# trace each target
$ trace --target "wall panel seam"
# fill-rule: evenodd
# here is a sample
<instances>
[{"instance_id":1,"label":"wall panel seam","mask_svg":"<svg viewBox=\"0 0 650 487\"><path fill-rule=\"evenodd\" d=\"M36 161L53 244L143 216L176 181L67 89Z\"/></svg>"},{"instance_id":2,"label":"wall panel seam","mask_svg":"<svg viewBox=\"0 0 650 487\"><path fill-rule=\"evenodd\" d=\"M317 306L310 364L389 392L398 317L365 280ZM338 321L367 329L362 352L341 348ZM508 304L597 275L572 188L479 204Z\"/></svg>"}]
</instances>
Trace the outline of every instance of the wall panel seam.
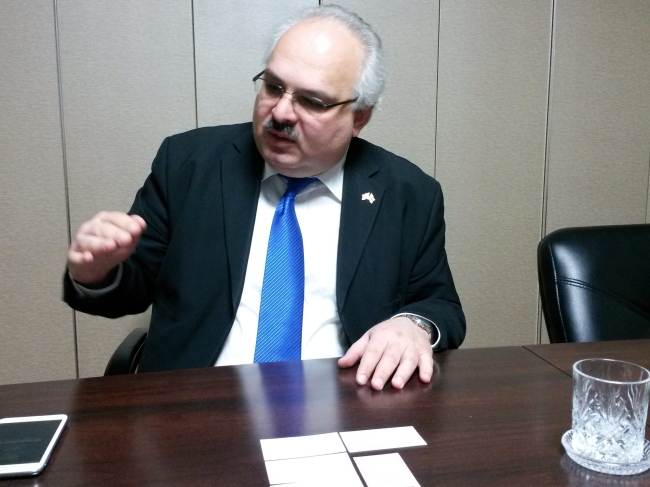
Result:
<instances>
[{"instance_id":1,"label":"wall panel seam","mask_svg":"<svg viewBox=\"0 0 650 487\"><path fill-rule=\"evenodd\" d=\"M542 206L541 211L541 217L540 240L546 235L546 230L548 203L548 186L550 158L550 130L552 103L552 91L553 71L555 56L556 16L556 0L552 0L551 5L551 20L549 36L550 44L548 70L547 95L546 120L544 165L543 172ZM541 299L538 294L537 329L537 344L541 343L542 331L542 314Z\"/></svg>"},{"instance_id":2,"label":"wall panel seam","mask_svg":"<svg viewBox=\"0 0 650 487\"><path fill-rule=\"evenodd\" d=\"M650 158L648 158L648 184L646 188L645 207L645 222L650 224L650 222L648 222L648 209L650 206Z\"/></svg>"},{"instance_id":3,"label":"wall panel seam","mask_svg":"<svg viewBox=\"0 0 650 487\"><path fill-rule=\"evenodd\" d=\"M58 18L58 9L57 0L53 0L53 4L55 43L59 105L61 136L64 193L65 201L67 225L68 245L70 245L72 236L71 226L70 203L68 178L67 157L65 130L64 108L62 82L62 74L60 50L60 40ZM76 320L76 312L72 311L73 336L75 367L75 373L77 378L79 378L79 357L78 342Z\"/></svg>"},{"instance_id":4,"label":"wall panel seam","mask_svg":"<svg viewBox=\"0 0 650 487\"><path fill-rule=\"evenodd\" d=\"M194 0L191 0L192 27L193 58L194 80L194 84L195 96L194 94L195 102L195 125L198 129L198 97L197 78L196 55L196 48L195 25L195 17Z\"/></svg>"},{"instance_id":5,"label":"wall panel seam","mask_svg":"<svg viewBox=\"0 0 650 487\"><path fill-rule=\"evenodd\" d=\"M436 178L437 168L437 164L438 142L437 138L438 132L437 133L438 123L438 106L439 86L440 52L440 36L441 14L441 0L438 0L438 17L437 38L436 61L436 81L435 104L434 138L434 148L435 146L433 157L433 177Z\"/></svg>"}]
</instances>

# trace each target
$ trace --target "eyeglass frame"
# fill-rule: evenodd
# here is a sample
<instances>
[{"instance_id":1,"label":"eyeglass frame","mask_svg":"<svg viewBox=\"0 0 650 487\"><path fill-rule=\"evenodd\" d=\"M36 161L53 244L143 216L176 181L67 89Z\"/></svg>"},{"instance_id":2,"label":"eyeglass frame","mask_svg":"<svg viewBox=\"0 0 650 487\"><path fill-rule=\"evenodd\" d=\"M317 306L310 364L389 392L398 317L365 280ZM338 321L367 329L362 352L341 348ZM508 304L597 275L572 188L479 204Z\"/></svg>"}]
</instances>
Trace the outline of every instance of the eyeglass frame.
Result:
<instances>
[{"instance_id":1,"label":"eyeglass frame","mask_svg":"<svg viewBox=\"0 0 650 487\"><path fill-rule=\"evenodd\" d=\"M311 101L318 102L314 104L317 106L320 104L319 109L323 109L323 112L337 106L343 105L356 102L358 99L358 97L351 99L335 103L327 104L318 98L298 92L290 92L286 91L282 85L272 82L262 77L262 75L266 73L266 69L256 75L253 79L254 84L257 80L261 80L265 83L278 87L283 93L277 98L278 102L280 101L285 94L291 95L293 104L294 99L294 95L298 95L302 97Z\"/></svg>"}]
</instances>

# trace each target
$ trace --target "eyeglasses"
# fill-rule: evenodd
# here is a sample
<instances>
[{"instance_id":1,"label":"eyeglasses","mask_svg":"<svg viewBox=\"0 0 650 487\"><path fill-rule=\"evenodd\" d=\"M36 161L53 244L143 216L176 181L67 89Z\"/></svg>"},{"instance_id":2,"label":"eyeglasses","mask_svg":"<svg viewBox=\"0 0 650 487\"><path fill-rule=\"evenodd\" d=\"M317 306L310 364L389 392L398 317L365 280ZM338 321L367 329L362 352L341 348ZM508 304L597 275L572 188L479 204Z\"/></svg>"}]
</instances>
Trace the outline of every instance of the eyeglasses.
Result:
<instances>
[{"instance_id":1,"label":"eyeglasses","mask_svg":"<svg viewBox=\"0 0 650 487\"><path fill-rule=\"evenodd\" d=\"M279 101L285 94L291 95L294 109L297 113L302 113L313 116L318 116L333 107L355 102L357 98L347 100L335 103L327 104L315 97L297 92L289 93L282 86L267 80L261 76L265 73L265 69L253 78L256 92L262 99Z\"/></svg>"}]
</instances>

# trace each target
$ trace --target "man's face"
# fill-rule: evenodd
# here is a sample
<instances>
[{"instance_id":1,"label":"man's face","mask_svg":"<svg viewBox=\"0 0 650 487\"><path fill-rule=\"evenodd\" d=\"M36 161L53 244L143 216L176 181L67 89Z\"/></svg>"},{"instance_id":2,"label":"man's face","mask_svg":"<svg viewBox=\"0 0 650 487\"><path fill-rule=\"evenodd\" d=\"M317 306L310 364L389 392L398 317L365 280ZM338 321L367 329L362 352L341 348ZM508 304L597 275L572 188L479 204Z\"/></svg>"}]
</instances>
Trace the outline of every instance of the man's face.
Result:
<instances>
[{"instance_id":1,"label":"man's face","mask_svg":"<svg viewBox=\"0 0 650 487\"><path fill-rule=\"evenodd\" d=\"M254 136L258 150L273 169L286 176L297 177L313 176L325 172L341 160L352 137L357 136L370 117L371 109L354 112L351 103L333 107L318 115L308 115L302 111L296 112L290 95L286 94L278 100L256 97L253 119ZM294 26L281 37L268 62L264 78L282 87L288 93L298 92L318 98L327 104L348 100L354 96L354 87L360 76L364 54L363 46L346 28L331 20L325 19L309 19Z\"/></svg>"}]
</instances>

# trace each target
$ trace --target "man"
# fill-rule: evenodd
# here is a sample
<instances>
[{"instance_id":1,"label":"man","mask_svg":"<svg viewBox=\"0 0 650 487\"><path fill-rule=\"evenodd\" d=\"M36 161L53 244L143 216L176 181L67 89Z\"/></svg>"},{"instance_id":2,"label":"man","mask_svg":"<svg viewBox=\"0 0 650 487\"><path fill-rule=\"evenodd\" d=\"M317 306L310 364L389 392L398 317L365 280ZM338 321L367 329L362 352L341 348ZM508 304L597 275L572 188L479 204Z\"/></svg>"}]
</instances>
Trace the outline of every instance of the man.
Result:
<instances>
[{"instance_id":1,"label":"man","mask_svg":"<svg viewBox=\"0 0 650 487\"><path fill-rule=\"evenodd\" d=\"M368 122L384 86L384 71L379 37L359 17L334 5L309 10L281 30L268 55L266 69L255 78L257 94L252 123L199 129L165 139L152 166L152 172L137 195L129 215L104 211L82 225L70 246L64 300L80 311L112 317L141 312L153 303L150 328L139 371L202 366L338 356L341 368L359 363L356 382L379 390L390 380L393 387L401 389L417 368L421 382L429 382L433 372L432 348L458 348L465 335L465 321L444 252L444 228L442 194L438 183L408 162L356 137ZM274 243L284 227L297 231L299 252ZM293 340L298 348L285 354L281 349ZM278 270L274 263L278 252L286 259ZM275 340L271 355L264 355L268 340ZM298 323L297 338L290 328Z\"/></svg>"}]
</instances>

